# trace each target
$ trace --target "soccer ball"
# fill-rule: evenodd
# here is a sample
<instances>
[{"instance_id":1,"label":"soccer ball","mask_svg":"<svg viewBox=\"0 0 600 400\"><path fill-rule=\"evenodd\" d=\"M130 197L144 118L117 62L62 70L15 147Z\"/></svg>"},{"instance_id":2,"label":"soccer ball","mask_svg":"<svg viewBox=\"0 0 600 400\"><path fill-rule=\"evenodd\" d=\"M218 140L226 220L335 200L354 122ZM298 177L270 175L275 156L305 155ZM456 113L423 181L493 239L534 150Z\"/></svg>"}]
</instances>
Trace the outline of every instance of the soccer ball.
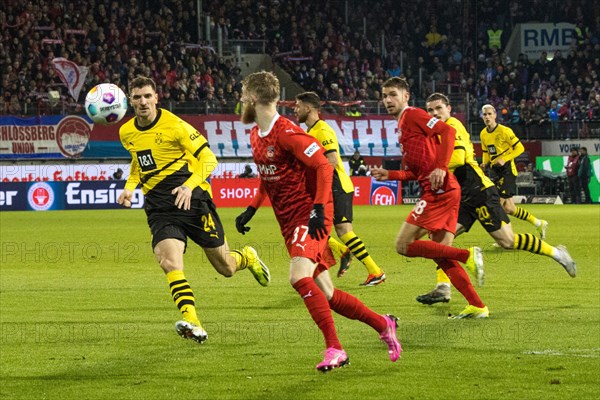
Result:
<instances>
[{"instance_id":1,"label":"soccer ball","mask_svg":"<svg viewBox=\"0 0 600 400\"><path fill-rule=\"evenodd\" d=\"M123 91L117 85L110 83L102 83L92 88L88 93L85 99L85 109L88 116L96 123L108 125L117 123L123 118L127 110L127 99Z\"/></svg>"}]
</instances>

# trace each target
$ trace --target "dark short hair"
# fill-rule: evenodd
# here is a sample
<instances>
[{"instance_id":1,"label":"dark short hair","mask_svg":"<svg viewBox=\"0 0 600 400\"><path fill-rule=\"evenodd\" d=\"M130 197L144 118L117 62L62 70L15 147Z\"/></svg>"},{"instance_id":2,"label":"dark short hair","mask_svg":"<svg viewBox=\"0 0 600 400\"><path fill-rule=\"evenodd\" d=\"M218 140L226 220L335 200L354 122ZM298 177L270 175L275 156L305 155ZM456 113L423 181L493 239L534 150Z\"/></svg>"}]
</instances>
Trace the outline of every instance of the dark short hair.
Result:
<instances>
[{"instance_id":1,"label":"dark short hair","mask_svg":"<svg viewBox=\"0 0 600 400\"><path fill-rule=\"evenodd\" d=\"M441 100L445 105L449 105L450 103L449 98L445 95L441 93L438 92L430 94L426 100L426 103L433 102L431 101Z\"/></svg>"},{"instance_id":2,"label":"dark short hair","mask_svg":"<svg viewBox=\"0 0 600 400\"><path fill-rule=\"evenodd\" d=\"M132 90L138 88L142 88L148 86L150 86L156 93L156 84L153 79L150 78L145 76L139 75L136 77L130 82L129 87L130 94Z\"/></svg>"},{"instance_id":3,"label":"dark short hair","mask_svg":"<svg viewBox=\"0 0 600 400\"><path fill-rule=\"evenodd\" d=\"M410 87L406 79L405 78L397 77L394 77L387 79L382 85L383 88L394 87L401 89L405 89L408 93L410 91Z\"/></svg>"},{"instance_id":4,"label":"dark short hair","mask_svg":"<svg viewBox=\"0 0 600 400\"><path fill-rule=\"evenodd\" d=\"M587 154L588 149L587 151L587 147L583 146L579 148L581 149L579 150L584 150Z\"/></svg>"},{"instance_id":5,"label":"dark short hair","mask_svg":"<svg viewBox=\"0 0 600 400\"><path fill-rule=\"evenodd\" d=\"M301 93L296 96L296 101L300 101L306 103L310 105L316 109L320 109L321 100L317 93L309 91L310 92L305 92Z\"/></svg>"}]
</instances>

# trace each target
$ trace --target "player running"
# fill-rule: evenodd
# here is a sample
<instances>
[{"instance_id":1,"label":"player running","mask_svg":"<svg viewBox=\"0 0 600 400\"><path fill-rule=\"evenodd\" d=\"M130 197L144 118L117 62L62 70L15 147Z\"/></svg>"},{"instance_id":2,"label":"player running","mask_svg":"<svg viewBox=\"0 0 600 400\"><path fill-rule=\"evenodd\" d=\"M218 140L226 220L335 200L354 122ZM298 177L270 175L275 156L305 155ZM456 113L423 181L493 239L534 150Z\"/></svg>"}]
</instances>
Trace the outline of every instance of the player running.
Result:
<instances>
[{"instance_id":1,"label":"player running","mask_svg":"<svg viewBox=\"0 0 600 400\"><path fill-rule=\"evenodd\" d=\"M206 139L193 127L169 111L157 108L158 98L155 82L150 78L138 76L129 84L129 97L136 116L120 127L120 137L122 144L132 157L130 173L123 191L118 198L118 203L129 207L133 191L140 183L145 197L145 209L152 236L152 247L157 261L165 273L173 300L183 316L176 324L176 330L180 336L201 343L209 336L203 328L197 315L195 297L184 273L183 255L187 246L188 237L203 249L209 261L218 272L226 277L230 277L240 270L248 268L262 286L266 286L270 279L269 271L252 247L247 246L240 250L230 250L226 241L224 230L212 198L211 186L206 180L217 165L216 157L209 148Z\"/></svg>"},{"instance_id":2,"label":"player running","mask_svg":"<svg viewBox=\"0 0 600 400\"><path fill-rule=\"evenodd\" d=\"M289 276L291 284L303 300L306 307L325 338L326 348L324 360L315 367L324 372L349 364L349 358L339 342L331 310L350 319L356 319L367 324L377 331L381 340L386 343L391 361L396 361L400 356L402 348L396 337L397 317L375 313L354 296L334 288L327 268L336 263L326 241L333 223L333 206L332 191L333 169L324 154L323 149L316 140L290 121L277 113L276 106L279 97L280 87L277 77L269 72L259 72L248 75L242 82L242 97L243 105L242 122L246 124L256 123L249 136L254 160L260 175L260 184L258 193L248 208L236 218L236 228L243 234L251 229L247 226L265 196L269 197L289 254L291 258Z\"/></svg>"},{"instance_id":3,"label":"player running","mask_svg":"<svg viewBox=\"0 0 600 400\"><path fill-rule=\"evenodd\" d=\"M482 107L482 117L486 127L481 131L480 136L483 154L481 168L485 171L488 166L490 167L490 175L499 190L501 206L507 214L530 223L534 225L540 238L545 239L548 221L538 219L526 210L515 205L512 198L516 191L516 183L517 171L514 160L524 151L524 146L509 127L496 123L497 114L494 107L488 103Z\"/></svg>"},{"instance_id":4,"label":"player running","mask_svg":"<svg viewBox=\"0 0 600 400\"><path fill-rule=\"evenodd\" d=\"M341 256L340 266L337 277L343 276L349 267L350 252L367 267L368 277L360 286L375 286L381 284L386 278L385 274L370 255L361 239L354 233L352 224L353 214L352 204L354 195L354 185L345 170L341 159L337 137L332 128L324 121L319 118L319 113L321 102L319 96L313 92L305 92L296 96L296 104L294 110L300 123L305 123L308 128L307 133L315 137L325 149L325 154L330 164L334 167L333 184L332 188L334 203L334 227L337 235L344 244L343 245L331 237L329 239L329 246L335 254Z\"/></svg>"},{"instance_id":5,"label":"player running","mask_svg":"<svg viewBox=\"0 0 600 400\"><path fill-rule=\"evenodd\" d=\"M434 93L426 99L426 108L429 115L447 123L456 130L454 149L449 165L449 170L454 173L460 185L462 194L457 226L456 231L457 236L469 230L477 219L482 226L502 248L514 250L521 250L550 257L560 263L570 276L575 277L577 266L564 246L554 247L531 234L514 234L509 218L501 206L498 189L483 172L475 161L473 147L470 136L461 122L450 115L452 108L446 95L439 93ZM438 278L436 287L431 292L418 296L416 300L425 304L433 304L439 302L448 302L450 298L450 281L442 270L438 268L437 273Z\"/></svg>"},{"instance_id":6,"label":"player running","mask_svg":"<svg viewBox=\"0 0 600 400\"><path fill-rule=\"evenodd\" d=\"M467 250L452 247L460 202L460 188L453 174L448 173L448 164L454 147L455 129L418 108L408 106L410 92L408 84L404 78L394 77L384 82L382 88L383 102L389 114L394 115L398 121L398 134L403 156L404 171L371 170L375 179L418 180L422 190L422 195L402 226L396 241L396 252L409 257L422 257L432 259L447 275L451 282L468 301L468 305L462 312L451 318L486 318L490 315L488 308L482 301L472 285L465 271L457 261L464 263L466 268L479 278L483 276L483 259L480 247L473 247ZM428 233L431 241L419 240Z\"/></svg>"}]
</instances>

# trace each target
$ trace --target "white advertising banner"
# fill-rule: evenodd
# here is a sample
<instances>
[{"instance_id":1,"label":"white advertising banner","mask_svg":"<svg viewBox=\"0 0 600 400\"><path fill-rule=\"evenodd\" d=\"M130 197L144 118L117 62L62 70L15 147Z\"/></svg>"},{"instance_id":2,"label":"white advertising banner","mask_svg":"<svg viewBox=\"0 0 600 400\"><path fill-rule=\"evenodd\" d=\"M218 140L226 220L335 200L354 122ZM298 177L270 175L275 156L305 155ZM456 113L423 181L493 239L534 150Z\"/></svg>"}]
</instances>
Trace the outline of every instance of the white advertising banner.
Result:
<instances>
[{"instance_id":1,"label":"white advertising banner","mask_svg":"<svg viewBox=\"0 0 600 400\"><path fill-rule=\"evenodd\" d=\"M28 182L51 181L98 181L114 179L113 175L120 169L123 171L121 179L126 179L129 174L130 164L49 164L27 165L17 164L15 165L0 165L0 182Z\"/></svg>"},{"instance_id":2,"label":"white advertising banner","mask_svg":"<svg viewBox=\"0 0 600 400\"><path fill-rule=\"evenodd\" d=\"M542 154L545 156L568 156L572 148L586 147L589 155L600 155L600 140L596 139L588 139L586 140L571 140L549 141L542 141Z\"/></svg>"},{"instance_id":3,"label":"white advertising banner","mask_svg":"<svg viewBox=\"0 0 600 400\"><path fill-rule=\"evenodd\" d=\"M520 38L521 46L521 52L527 55L529 59L532 63L539 58L542 52L546 51L551 58L556 50L560 50L565 56L572 44L577 41L576 25L569 23L526 23L521 25L521 34Z\"/></svg>"}]
</instances>

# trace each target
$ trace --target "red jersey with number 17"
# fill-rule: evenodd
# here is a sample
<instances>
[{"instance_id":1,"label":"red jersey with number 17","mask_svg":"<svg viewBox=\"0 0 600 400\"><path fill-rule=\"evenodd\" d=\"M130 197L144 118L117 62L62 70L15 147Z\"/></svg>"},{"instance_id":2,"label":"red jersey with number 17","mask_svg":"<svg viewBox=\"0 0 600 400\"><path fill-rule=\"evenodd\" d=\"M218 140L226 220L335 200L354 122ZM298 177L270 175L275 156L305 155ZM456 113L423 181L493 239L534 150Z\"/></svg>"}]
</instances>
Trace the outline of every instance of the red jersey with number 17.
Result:
<instances>
[{"instance_id":1,"label":"red jersey with number 17","mask_svg":"<svg viewBox=\"0 0 600 400\"><path fill-rule=\"evenodd\" d=\"M424 110L413 107L407 107L402 113L398 125L400 136L399 141L402 148L402 161L404 168L412 172L417 178L423 191L431 191L431 186L428 176L435 168L443 168L448 171L448 165L454 146L454 140L455 130L444 122L427 114ZM451 173L447 173L441 191L446 191L460 188L456 179ZM452 142L450 146L446 146L450 153L441 155L437 154L442 150L439 135L444 135L446 139L450 139L450 133Z\"/></svg>"},{"instance_id":2,"label":"red jersey with number 17","mask_svg":"<svg viewBox=\"0 0 600 400\"><path fill-rule=\"evenodd\" d=\"M257 124L251 129L250 140L254 160L261 179L261 187L268 196L284 237L288 238L297 226L307 224L314 203L324 204L326 225L330 225L333 213L333 204L331 190L333 175L332 168L324 155L323 149L315 138L305 133L301 128L285 118L277 114L273 120L268 131L260 132ZM329 173L324 174L325 181L329 178L329 182L322 182L327 191L323 193L323 199L316 199L317 193L317 172L318 168L330 169Z\"/></svg>"}]
</instances>

